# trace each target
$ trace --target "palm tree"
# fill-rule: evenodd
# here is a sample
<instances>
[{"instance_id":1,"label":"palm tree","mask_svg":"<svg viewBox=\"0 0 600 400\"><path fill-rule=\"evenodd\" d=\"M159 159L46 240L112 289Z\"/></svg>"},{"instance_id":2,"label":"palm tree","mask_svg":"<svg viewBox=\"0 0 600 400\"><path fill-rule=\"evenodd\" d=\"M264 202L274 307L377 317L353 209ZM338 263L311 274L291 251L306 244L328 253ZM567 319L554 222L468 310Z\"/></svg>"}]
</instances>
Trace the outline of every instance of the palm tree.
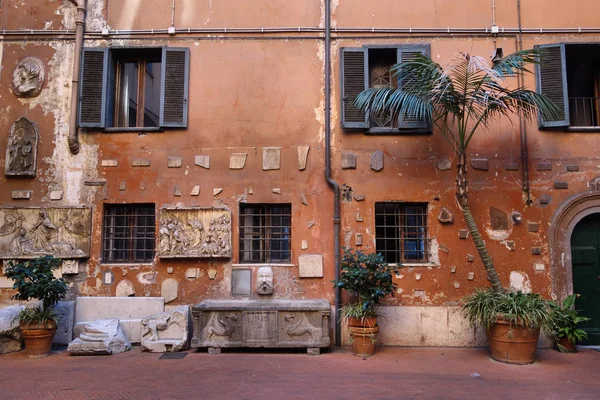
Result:
<instances>
[{"instance_id":1,"label":"palm tree","mask_svg":"<svg viewBox=\"0 0 600 400\"><path fill-rule=\"evenodd\" d=\"M534 118L538 113L550 120L558 118L560 111L548 98L533 91L519 87L512 89L506 83L506 78L512 78L531 71L526 69L526 64L539 62L539 54L532 50L525 50L510 55L490 64L482 57L460 53L443 66L420 54L415 54L413 60L392 66L392 73L398 83L397 87L370 88L360 93L354 101L356 107L368 113L372 118L391 117L393 121L406 120L426 120L439 131L450 145L457 159L456 200L478 251L493 289L498 292L503 290L500 280L469 207L467 179L467 149L474 135L482 129L490 128L491 122L499 118L519 114L528 119Z\"/></svg>"}]
</instances>

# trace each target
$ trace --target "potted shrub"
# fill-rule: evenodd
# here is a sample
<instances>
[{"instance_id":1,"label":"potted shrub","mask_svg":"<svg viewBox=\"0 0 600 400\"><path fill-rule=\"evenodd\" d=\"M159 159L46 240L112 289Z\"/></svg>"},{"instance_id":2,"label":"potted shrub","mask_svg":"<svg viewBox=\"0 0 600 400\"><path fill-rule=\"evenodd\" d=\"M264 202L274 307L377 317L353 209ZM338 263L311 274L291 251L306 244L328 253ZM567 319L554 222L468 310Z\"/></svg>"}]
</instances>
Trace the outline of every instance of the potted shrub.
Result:
<instances>
[{"instance_id":1,"label":"potted shrub","mask_svg":"<svg viewBox=\"0 0 600 400\"><path fill-rule=\"evenodd\" d=\"M588 338L587 334L583 329L576 327L580 323L585 322L591 319L580 315L575 308L575 302L578 294L571 294L565 298L561 304L551 301L548 302L551 309L551 328L556 344L556 348L562 352L576 352L576 344Z\"/></svg>"},{"instance_id":2,"label":"potted shrub","mask_svg":"<svg viewBox=\"0 0 600 400\"><path fill-rule=\"evenodd\" d=\"M52 256L48 255L31 260L22 260L16 263L10 262L4 274L15 281L13 287L17 292L11 299L23 301L38 300L35 304L26 307L15 317L19 320L21 332L25 343L25 349L28 358L41 358L49 355L57 326L56 315L53 310L58 301L64 297L68 291L68 286L62 278L56 278L52 272L60 266L61 260L57 259Z\"/></svg>"},{"instance_id":3,"label":"potted shrub","mask_svg":"<svg viewBox=\"0 0 600 400\"><path fill-rule=\"evenodd\" d=\"M497 291L489 287L488 289L477 289L463 299L462 312L472 325L483 327L486 331L492 357L498 361L511 364L529 364L535 361L535 354L541 328L547 329L551 320L551 313L548 303L538 294L515 291Z\"/></svg>"},{"instance_id":4,"label":"potted shrub","mask_svg":"<svg viewBox=\"0 0 600 400\"><path fill-rule=\"evenodd\" d=\"M341 316L347 324L354 355L368 357L374 354L376 340L379 329L377 322L377 306L384 297L395 294L397 286L393 279L393 273L397 273L398 269L388 266L381 254L365 254L359 251L353 252L347 249L344 253L340 265L341 275L339 281L335 283L337 287L346 290L350 296L349 303L341 308Z\"/></svg>"}]
</instances>

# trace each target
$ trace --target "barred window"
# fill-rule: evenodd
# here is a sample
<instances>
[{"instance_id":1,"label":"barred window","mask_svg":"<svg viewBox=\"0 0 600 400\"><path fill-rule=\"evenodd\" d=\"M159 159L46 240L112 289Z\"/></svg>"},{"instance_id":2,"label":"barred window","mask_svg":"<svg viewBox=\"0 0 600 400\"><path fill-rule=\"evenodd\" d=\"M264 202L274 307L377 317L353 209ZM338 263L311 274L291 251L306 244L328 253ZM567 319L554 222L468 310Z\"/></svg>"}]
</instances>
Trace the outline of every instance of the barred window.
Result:
<instances>
[{"instance_id":1,"label":"barred window","mask_svg":"<svg viewBox=\"0 0 600 400\"><path fill-rule=\"evenodd\" d=\"M154 259L155 249L155 204L106 204L104 208L102 246L102 262L107 263L135 263L150 262Z\"/></svg>"},{"instance_id":2,"label":"barred window","mask_svg":"<svg viewBox=\"0 0 600 400\"><path fill-rule=\"evenodd\" d=\"M427 222L427 203L380 202L375 204L376 246L376 252L382 253L387 263L425 263L429 261L429 248Z\"/></svg>"},{"instance_id":3,"label":"barred window","mask_svg":"<svg viewBox=\"0 0 600 400\"><path fill-rule=\"evenodd\" d=\"M265 263L274 262L287 263L291 261L291 204L241 204L240 209L240 263Z\"/></svg>"}]
</instances>

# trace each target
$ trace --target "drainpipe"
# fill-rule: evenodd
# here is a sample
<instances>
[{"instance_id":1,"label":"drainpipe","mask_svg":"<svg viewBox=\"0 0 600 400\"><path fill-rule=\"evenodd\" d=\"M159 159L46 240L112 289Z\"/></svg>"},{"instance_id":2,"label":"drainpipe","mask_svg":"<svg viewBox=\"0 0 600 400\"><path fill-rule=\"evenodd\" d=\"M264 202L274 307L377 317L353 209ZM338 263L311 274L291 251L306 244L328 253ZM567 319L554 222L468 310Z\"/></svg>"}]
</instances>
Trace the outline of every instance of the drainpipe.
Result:
<instances>
[{"instance_id":1,"label":"drainpipe","mask_svg":"<svg viewBox=\"0 0 600 400\"><path fill-rule=\"evenodd\" d=\"M69 125L68 143L71 154L78 154L80 148L78 136L77 117L77 113L79 93L79 86L80 72L81 56L83 44L84 29L86 8L86 0L68 0L77 6L76 33L72 84L71 105Z\"/></svg>"},{"instance_id":2,"label":"drainpipe","mask_svg":"<svg viewBox=\"0 0 600 400\"><path fill-rule=\"evenodd\" d=\"M325 178L328 184L334 192L334 214L333 218L334 228L334 258L335 280L339 282L340 274L340 191L339 186L331 176L331 90L330 86L331 80L331 18L330 14L331 10L331 0L325 0L325 58L324 62L325 72L325 111ZM336 286L335 291L335 346L341 346L341 322L338 314L341 307L341 292L340 288Z\"/></svg>"},{"instance_id":3,"label":"drainpipe","mask_svg":"<svg viewBox=\"0 0 600 400\"><path fill-rule=\"evenodd\" d=\"M526 205L529 206L533 204L531 197L529 169L529 159L527 137L527 122L521 114L520 117L521 149L521 160L523 171L523 190L527 195ZM523 33L522 25L521 0L517 0L518 33L517 38L517 50L519 51L523 50L522 31ZM524 87L525 81L523 72L518 76L518 80L520 87Z\"/></svg>"}]
</instances>

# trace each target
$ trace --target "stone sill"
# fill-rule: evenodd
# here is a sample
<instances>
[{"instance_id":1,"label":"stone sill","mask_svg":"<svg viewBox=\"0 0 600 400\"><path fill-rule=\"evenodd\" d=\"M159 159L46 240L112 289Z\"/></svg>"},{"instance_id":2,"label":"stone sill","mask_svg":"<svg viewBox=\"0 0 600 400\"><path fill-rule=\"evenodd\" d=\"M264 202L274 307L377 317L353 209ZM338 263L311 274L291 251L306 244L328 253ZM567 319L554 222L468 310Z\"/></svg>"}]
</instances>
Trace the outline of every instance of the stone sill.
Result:
<instances>
[{"instance_id":1,"label":"stone sill","mask_svg":"<svg viewBox=\"0 0 600 400\"><path fill-rule=\"evenodd\" d=\"M287 263L244 263L242 264L238 263L236 264L231 264L231 266L236 268L243 267L293 267L297 266L295 264Z\"/></svg>"},{"instance_id":2,"label":"stone sill","mask_svg":"<svg viewBox=\"0 0 600 400\"><path fill-rule=\"evenodd\" d=\"M440 267L440 265L433 263L404 263L402 264L389 264L390 266L402 268L403 267L411 267L409 268L418 267L431 267L436 268Z\"/></svg>"}]
</instances>

